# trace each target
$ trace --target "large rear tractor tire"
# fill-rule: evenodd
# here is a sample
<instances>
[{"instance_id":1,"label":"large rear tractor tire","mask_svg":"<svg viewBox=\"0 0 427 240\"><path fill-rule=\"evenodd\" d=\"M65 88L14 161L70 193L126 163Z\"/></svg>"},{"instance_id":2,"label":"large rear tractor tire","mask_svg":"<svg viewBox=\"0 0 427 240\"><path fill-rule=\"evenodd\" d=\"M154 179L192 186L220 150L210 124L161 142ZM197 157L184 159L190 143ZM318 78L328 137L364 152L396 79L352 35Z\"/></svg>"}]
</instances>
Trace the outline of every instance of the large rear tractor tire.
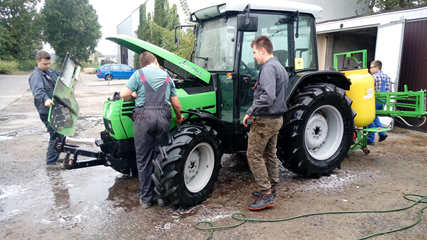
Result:
<instances>
[{"instance_id":1,"label":"large rear tractor tire","mask_svg":"<svg viewBox=\"0 0 427 240\"><path fill-rule=\"evenodd\" d=\"M352 142L354 127L354 118L356 114L351 108L352 100L347 97L344 90L331 84L320 83L315 85L304 87L302 92L292 99L290 108L286 114L286 121L279 135L278 144L278 157L282 162L285 167L293 172L301 175L318 177L329 174L336 168L340 168L341 163L347 155Z\"/></svg>"},{"instance_id":2,"label":"large rear tractor tire","mask_svg":"<svg viewBox=\"0 0 427 240\"><path fill-rule=\"evenodd\" d=\"M198 204L206 199L212 191L214 185L218 178L218 174L221 167L221 161L222 153L219 147L219 140L216 136L217 132L209 126L205 125L187 125L174 136L173 142L168 146L160 148L160 153L157 159L153 161L155 169L152 178L155 184L155 191L164 198L164 200L172 205L177 205L183 208L187 208Z\"/></svg>"}]
</instances>

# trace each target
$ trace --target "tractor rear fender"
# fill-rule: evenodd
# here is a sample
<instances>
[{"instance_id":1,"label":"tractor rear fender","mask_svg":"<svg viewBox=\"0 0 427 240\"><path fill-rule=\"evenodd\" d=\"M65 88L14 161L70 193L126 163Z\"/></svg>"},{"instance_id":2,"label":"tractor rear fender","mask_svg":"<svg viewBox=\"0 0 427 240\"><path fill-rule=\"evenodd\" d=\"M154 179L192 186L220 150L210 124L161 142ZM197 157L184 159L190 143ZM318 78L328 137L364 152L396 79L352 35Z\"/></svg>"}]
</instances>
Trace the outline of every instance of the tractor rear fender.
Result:
<instances>
[{"instance_id":1,"label":"tractor rear fender","mask_svg":"<svg viewBox=\"0 0 427 240\"><path fill-rule=\"evenodd\" d=\"M223 152L226 151L232 151L232 147L233 145L231 141L231 137L228 129L224 123L220 119L213 115L209 112L204 110L194 109L183 111L181 112L189 114L186 118L181 124L192 123L202 123L211 127L217 132L217 136L220 140L220 148Z\"/></svg>"},{"instance_id":2,"label":"tractor rear fender","mask_svg":"<svg viewBox=\"0 0 427 240\"><path fill-rule=\"evenodd\" d=\"M290 100L294 97L292 96L298 95L302 88L309 85L313 85L317 83L327 83L332 84L344 90L349 90L351 84L350 80L342 73L337 71L324 70L326 71L318 71L314 72L300 73L290 77L290 81L288 85L287 92L287 100L286 100L288 107L290 104Z\"/></svg>"}]
</instances>

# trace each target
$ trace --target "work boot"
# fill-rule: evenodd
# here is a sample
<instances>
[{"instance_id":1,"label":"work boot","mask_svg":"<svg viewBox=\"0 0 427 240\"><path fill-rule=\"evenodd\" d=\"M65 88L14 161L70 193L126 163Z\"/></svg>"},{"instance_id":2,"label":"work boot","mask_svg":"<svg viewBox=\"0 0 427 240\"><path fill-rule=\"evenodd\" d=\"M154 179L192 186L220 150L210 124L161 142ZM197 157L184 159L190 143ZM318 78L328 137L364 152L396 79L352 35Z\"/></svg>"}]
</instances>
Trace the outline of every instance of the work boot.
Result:
<instances>
[{"instance_id":1,"label":"work boot","mask_svg":"<svg viewBox=\"0 0 427 240\"><path fill-rule=\"evenodd\" d=\"M385 140L386 140L386 139L388 136L386 133L382 135L379 137L379 142L381 142Z\"/></svg>"},{"instance_id":2,"label":"work boot","mask_svg":"<svg viewBox=\"0 0 427 240\"><path fill-rule=\"evenodd\" d=\"M253 191L251 194L252 198L254 199L258 198L259 195L263 193L259 191ZM277 200L276 189L272 189L271 191L274 195L274 197L276 198L276 202Z\"/></svg>"},{"instance_id":3,"label":"work boot","mask_svg":"<svg viewBox=\"0 0 427 240\"><path fill-rule=\"evenodd\" d=\"M145 203L141 200L143 199L140 199L140 203L142 207L142 208L146 209L151 208L152 205L150 201L150 203Z\"/></svg>"},{"instance_id":4,"label":"work boot","mask_svg":"<svg viewBox=\"0 0 427 240\"><path fill-rule=\"evenodd\" d=\"M267 207L270 207L275 205L277 201L277 197L273 193L272 191L268 194L261 193L255 201L255 202L250 204L249 207L250 210L259 210L263 209Z\"/></svg>"},{"instance_id":5,"label":"work boot","mask_svg":"<svg viewBox=\"0 0 427 240\"><path fill-rule=\"evenodd\" d=\"M160 207L164 207L166 204L164 200L160 198L158 199L157 200L158 206Z\"/></svg>"},{"instance_id":6,"label":"work boot","mask_svg":"<svg viewBox=\"0 0 427 240\"><path fill-rule=\"evenodd\" d=\"M152 201L151 202L152 204L156 204L157 203L160 207L164 207L166 204L166 203L162 198L158 197L153 197Z\"/></svg>"}]
</instances>

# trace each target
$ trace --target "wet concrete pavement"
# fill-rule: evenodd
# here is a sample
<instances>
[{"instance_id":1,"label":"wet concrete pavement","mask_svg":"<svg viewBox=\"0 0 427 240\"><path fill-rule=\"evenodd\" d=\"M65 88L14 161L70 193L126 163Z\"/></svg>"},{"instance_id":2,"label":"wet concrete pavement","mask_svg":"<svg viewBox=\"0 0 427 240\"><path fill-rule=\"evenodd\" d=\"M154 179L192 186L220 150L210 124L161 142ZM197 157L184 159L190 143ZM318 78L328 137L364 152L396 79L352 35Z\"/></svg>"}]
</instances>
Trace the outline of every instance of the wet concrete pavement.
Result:
<instances>
[{"instance_id":1,"label":"wet concrete pavement","mask_svg":"<svg viewBox=\"0 0 427 240\"><path fill-rule=\"evenodd\" d=\"M236 224L230 217L234 212L243 212L250 217L268 219L283 218L312 212L398 208L410 204L401 198L404 193L427 194L427 184L425 177L427 166L426 134L405 130L390 133L387 141L372 147L370 156L357 151L349 153L350 157L343 162L342 169L334 171L331 176L318 179L308 179L289 172L282 167L278 189L279 201L275 207L261 212L251 212L247 209L250 193L256 186L244 158L236 155L224 155L218 182L211 197L200 205L184 210L168 206L164 207L155 206L144 211L139 205L139 190L137 178L129 178L107 167L101 166L72 170L46 170L44 164L48 136L33 105L31 92L27 91L21 98L0 112L0 239L204 239L209 232L196 230L193 225L199 221L211 220L217 225ZM370 215L365 217L359 215L306 218L284 223L247 223L237 228L216 231L212 239L326 239L352 239L385 229L391 229L413 222L417 215L416 210L409 210L401 214L395 213L385 216ZM126 80L107 82L92 75L82 75L76 89L76 97L80 107L77 135L67 140L85 149L97 152L98 148L92 143L103 129L101 113L103 101L115 91L120 91ZM411 229L375 239L427 239L427 217L424 213L421 223Z\"/></svg>"}]
</instances>

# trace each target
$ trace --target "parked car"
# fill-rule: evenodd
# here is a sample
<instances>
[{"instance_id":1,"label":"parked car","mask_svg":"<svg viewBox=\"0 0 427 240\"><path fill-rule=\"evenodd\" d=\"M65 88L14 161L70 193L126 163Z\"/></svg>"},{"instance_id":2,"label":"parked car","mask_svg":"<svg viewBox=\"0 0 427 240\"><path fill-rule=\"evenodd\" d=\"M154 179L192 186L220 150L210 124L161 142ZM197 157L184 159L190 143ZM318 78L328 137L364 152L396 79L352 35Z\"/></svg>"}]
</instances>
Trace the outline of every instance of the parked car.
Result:
<instances>
[{"instance_id":1,"label":"parked car","mask_svg":"<svg viewBox=\"0 0 427 240\"><path fill-rule=\"evenodd\" d=\"M129 79L131 75L135 72L135 69L127 65L123 64L106 64L102 66L97 70L97 77L99 78L103 78L107 81L109 81L115 79Z\"/></svg>"}]
</instances>

